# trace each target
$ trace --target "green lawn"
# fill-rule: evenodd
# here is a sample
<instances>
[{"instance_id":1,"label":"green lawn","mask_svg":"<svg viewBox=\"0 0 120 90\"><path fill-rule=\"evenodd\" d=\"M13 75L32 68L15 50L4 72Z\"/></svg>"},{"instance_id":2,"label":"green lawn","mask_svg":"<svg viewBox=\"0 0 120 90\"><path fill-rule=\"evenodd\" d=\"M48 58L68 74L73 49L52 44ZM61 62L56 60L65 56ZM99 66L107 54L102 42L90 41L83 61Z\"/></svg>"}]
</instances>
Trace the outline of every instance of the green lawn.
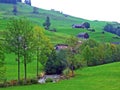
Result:
<instances>
[{"instance_id":1,"label":"green lawn","mask_svg":"<svg viewBox=\"0 0 120 90\"><path fill-rule=\"evenodd\" d=\"M118 63L114 63L103 65L91 67L87 67L81 70L78 70L74 73L76 73L76 76L75 77L68 80L64 80L57 83L52 83L44 84L40 85L42 84L33 85L23 86L18 86L6 88L0 88L0 90L23 90L21 89L26 90L34 90L32 89L37 90L120 90L120 62L116 62Z\"/></svg>"}]
</instances>

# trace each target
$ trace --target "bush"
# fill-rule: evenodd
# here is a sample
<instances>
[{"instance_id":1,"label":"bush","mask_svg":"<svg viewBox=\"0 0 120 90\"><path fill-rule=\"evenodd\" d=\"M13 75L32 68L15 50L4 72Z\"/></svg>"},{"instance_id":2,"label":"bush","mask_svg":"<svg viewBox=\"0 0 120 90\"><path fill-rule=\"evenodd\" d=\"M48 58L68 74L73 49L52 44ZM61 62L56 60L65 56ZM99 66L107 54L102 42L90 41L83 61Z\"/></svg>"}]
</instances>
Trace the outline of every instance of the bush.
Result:
<instances>
[{"instance_id":1,"label":"bush","mask_svg":"<svg viewBox=\"0 0 120 90\"><path fill-rule=\"evenodd\" d=\"M53 82L53 79L49 78L47 78L45 82L48 83L49 82Z\"/></svg>"},{"instance_id":2,"label":"bush","mask_svg":"<svg viewBox=\"0 0 120 90\"><path fill-rule=\"evenodd\" d=\"M10 83L11 86L15 86L19 84L18 83L17 80L11 80Z\"/></svg>"},{"instance_id":3,"label":"bush","mask_svg":"<svg viewBox=\"0 0 120 90\"><path fill-rule=\"evenodd\" d=\"M68 79L74 75L70 72L73 72L68 68L67 68L63 71L63 75Z\"/></svg>"},{"instance_id":4,"label":"bush","mask_svg":"<svg viewBox=\"0 0 120 90\"><path fill-rule=\"evenodd\" d=\"M37 84L38 82L38 80L36 79L31 79L31 83L33 84Z\"/></svg>"},{"instance_id":5,"label":"bush","mask_svg":"<svg viewBox=\"0 0 120 90\"><path fill-rule=\"evenodd\" d=\"M21 79L19 83L20 85L24 85L24 79Z\"/></svg>"},{"instance_id":6,"label":"bush","mask_svg":"<svg viewBox=\"0 0 120 90\"><path fill-rule=\"evenodd\" d=\"M70 70L71 69L67 68L63 71L63 75L68 76L70 71Z\"/></svg>"},{"instance_id":7,"label":"bush","mask_svg":"<svg viewBox=\"0 0 120 90\"><path fill-rule=\"evenodd\" d=\"M63 58L62 58L64 56L60 55L59 53L56 53L56 51L52 51L51 55L49 57L46 63L46 65L45 65L45 71L47 75L51 75L51 74L58 74L59 75L59 74L62 74L62 72L66 66L65 62L66 63L65 60L63 60ZM63 56L60 58L60 56ZM59 57L58 57L59 56Z\"/></svg>"}]
</instances>

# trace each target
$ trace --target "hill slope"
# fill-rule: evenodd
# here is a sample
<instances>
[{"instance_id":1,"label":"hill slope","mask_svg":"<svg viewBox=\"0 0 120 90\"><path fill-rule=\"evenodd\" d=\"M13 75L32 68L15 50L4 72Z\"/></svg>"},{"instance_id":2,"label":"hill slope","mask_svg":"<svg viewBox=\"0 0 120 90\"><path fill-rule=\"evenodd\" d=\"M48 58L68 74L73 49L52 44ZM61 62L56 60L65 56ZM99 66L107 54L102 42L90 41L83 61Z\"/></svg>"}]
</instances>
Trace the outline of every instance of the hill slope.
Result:
<instances>
[{"instance_id":1,"label":"hill slope","mask_svg":"<svg viewBox=\"0 0 120 90\"><path fill-rule=\"evenodd\" d=\"M120 62L116 63L109 64L98 66L85 68L81 70L77 70L76 72L76 76L75 77L70 79L71 80L64 80L57 83L51 83L40 85L42 84L35 85L25 86L21 86L13 87L2 89L0 90L23 90L21 89L28 90L33 90L33 87L36 90L119 90L120 88Z\"/></svg>"},{"instance_id":2,"label":"hill slope","mask_svg":"<svg viewBox=\"0 0 120 90\"><path fill-rule=\"evenodd\" d=\"M107 22L99 21L93 21L87 20L80 18L78 18L71 16L68 15L67 17L62 13L61 13L58 11L52 10L48 10L38 9L39 13L40 14L34 14L33 11L33 7L28 5L26 5L22 3L18 3L17 8L18 8L18 12L16 16L12 14L14 13L12 12L13 8L13 5L9 4L0 4L0 32L4 31L9 18L12 17L25 17L29 18L32 22L41 26L42 26L46 18L46 16L49 16L50 17L51 25L51 29L54 28L58 29L57 30L57 32L52 32L46 31L46 35L48 35L53 42L53 43L57 44L55 43L62 43L64 42L63 38L64 39L70 35L72 35L76 36L78 33L83 32L88 32L90 36L90 38L93 38L97 40L98 41L107 42L120 41L116 39L111 38L114 36L117 36L106 32L104 35L101 32L103 31L103 27L105 26ZM89 22L91 26L91 28L95 29L95 32L91 32L87 30L83 29L72 29L71 25L74 24L78 24L83 22Z\"/></svg>"}]
</instances>

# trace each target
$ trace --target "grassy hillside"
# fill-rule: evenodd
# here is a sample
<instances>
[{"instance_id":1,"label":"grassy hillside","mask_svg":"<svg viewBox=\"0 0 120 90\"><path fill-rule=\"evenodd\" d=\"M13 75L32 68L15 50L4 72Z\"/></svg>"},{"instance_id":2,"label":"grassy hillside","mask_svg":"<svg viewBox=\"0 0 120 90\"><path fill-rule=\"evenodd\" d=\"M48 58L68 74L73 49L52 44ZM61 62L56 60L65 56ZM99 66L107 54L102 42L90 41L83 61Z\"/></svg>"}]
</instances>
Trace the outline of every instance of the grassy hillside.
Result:
<instances>
[{"instance_id":1,"label":"grassy hillside","mask_svg":"<svg viewBox=\"0 0 120 90\"><path fill-rule=\"evenodd\" d=\"M100 33L103 31L103 27L105 26L107 22L99 21L91 21L80 18L73 17L71 16L65 17L64 14L60 13L61 12L51 10L47 10L39 9L39 14L33 14L33 7L20 3L17 6L18 10L18 14L15 16L14 16L12 12L13 8L13 5L9 4L0 4L0 32L4 31L9 18L11 17L25 17L29 18L32 22L39 25L39 26L43 26L42 25L44 22L46 18L46 16L49 16L50 17L51 25L51 29L54 28L58 29L57 30L57 32L53 32L47 31L45 32L52 41L52 43L56 44L57 43L64 43L64 42L63 38L64 39L69 36L71 35L76 36L78 33L83 32L88 32L90 36L90 38L93 38L97 40L98 41L110 42L119 41L118 39L113 39L112 37L117 35L114 35L106 32L104 35ZM87 22L86 21L90 23L91 27L91 28L95 29L96 32L91 32L84 29L72 29L71 25L74 24L78 24L83 22Z\"/></svg>"},{"instance_id":2,"label":"grassy hillside","mask_svg":"<svg viewBox=\"0 0 120 90\"><path fill-rule=\"evenodd\" d=\"M42 84L35 85L21 86L5 88L2 89L2 87L0 90L23 90L21 89L28 90L33 90L33 87L36 90L119 90L120 88L120 62L116 63L109 64L98 66L92 67L88 67L81 70L77 70L76 72L76 76L75 77L68 80L61 81L57 83L52 84L54 83L43 84L41 85Z\"/></svg>"}]
</instances>

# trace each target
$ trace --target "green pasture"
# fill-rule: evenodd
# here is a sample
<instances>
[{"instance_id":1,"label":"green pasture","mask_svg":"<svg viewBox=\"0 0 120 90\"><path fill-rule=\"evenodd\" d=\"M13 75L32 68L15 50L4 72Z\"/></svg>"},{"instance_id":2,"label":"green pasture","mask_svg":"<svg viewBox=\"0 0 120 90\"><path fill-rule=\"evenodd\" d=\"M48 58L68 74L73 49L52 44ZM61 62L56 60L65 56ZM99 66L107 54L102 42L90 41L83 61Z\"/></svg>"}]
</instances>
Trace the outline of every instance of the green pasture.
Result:
<instances>
[{"instance_id":1,"label":"green pasture","mask_svg":"<svg viewBox=\"0 0 120 90\"><path fill-rule=\"evenodd\" d=\"M114 63L103 65L91 67L88 67L75 71L75 77L72 78L68 80L63 80L56 83L39 84L35 85L19 86L4 88L0 88L0 90L23 90L21 89L28 90L34 90L32 89L37 90L119 90L120 88L120 62L116 63Z\"/></svg>"}]
</instances>

